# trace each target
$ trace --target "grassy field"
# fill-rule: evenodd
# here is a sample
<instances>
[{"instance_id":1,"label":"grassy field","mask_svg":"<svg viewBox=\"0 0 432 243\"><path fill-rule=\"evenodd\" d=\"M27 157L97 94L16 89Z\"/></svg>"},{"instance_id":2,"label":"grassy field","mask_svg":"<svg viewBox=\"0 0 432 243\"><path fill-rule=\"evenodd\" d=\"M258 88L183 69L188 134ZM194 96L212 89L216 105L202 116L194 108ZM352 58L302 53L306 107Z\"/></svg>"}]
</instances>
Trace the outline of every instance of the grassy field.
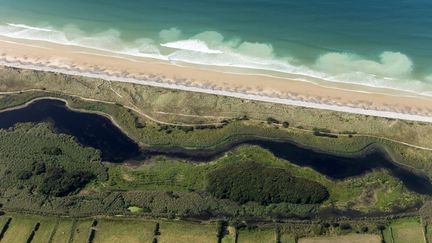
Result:
<instances>
[{"instance_id":1,"label":"grassy field","mask_svg":"<svg viewBox=\"0 0 432 243\"><path fill-rule=\"evenodd\" d=\"M1 229L8 219L10 217L6 216L2 216L4 217L0 216L0 229Z\"/></svg>"},{"instance_id":2,"label":"grassy field","mask_svg":"<svg viewBox=\"0 0 432 243\"><path fill-rule=\"evenodd\" d=\"M87 242L88 238L89 238L90 228L92 224L93 220L87 219L89 220L74 220L72 224L71 237L70 235L71 242L78 243L83 242Z\"/></svg>"},{"instance_id":3,"label":"grassy field","mask_svg":"<svg viewBox=\"0 0 432 243\"><path fill-rule=\"evenodd\" d=\"M276 242L276 238L275 229L257 229L251 230L247 229L243 229L238 231L238 243L253 243L257 242L268 243Z\"/></svg>"},{"instance_id":4,"label":"grassy field","mask_svg":"<svg viewBox=\"0 0 432 243\"><path fill-rule=\"evenodd\" d=\"M35 225L38 221L38 219L22 217L17 216L19 217L13 217L8 229L4 235L2 241L7 242L15 243L19 243L26 242L31 232Z\"/></svg>"},{"instance_id":5,"label":"grassy field","mask_svg":"<svg viewBox=\"0 0 432 243\"><path fill-rule=\"evenodd\" d=\"M62 243L68 243L73 229L74 221L71 219L58 219L57 222L56 228L54 234L53 234L51 242Z\"/></svg>"},{"instance_id":6,"label":"grassy field","mask_svg":"<svg viewBox=\"0 0 432 243\"><path fill-rule=\"evenodd\" d=\"M21 243L26 241L37 222L40 226L31 242L58 243L66 242L73 243L83 243L88 242L90 229L94 228L95 234L92 242L96 243L107 242L125 242L129 243L140 242L152 242L154 238L163 243L177 242L182 243L213 243L217 242L217 224L213 222L204 222L200 223L180 220L154 220L141 218L111 217L95 218L96 222L92 219L79 219L12 213L8 213L4 216L0 216L0 222L4 222L9 217L13 218L9 228L1 242ZM297 242L293 233L285 231L277 233L275 224L257 225L250 227L236 229L232 226L228 226L221 242L228 243L235 242L237 236L237 243L253 243L257 242L270 243L276 243L278 236L281 243L381 243L381 237L376 230L364 234L354 233L345 233L331 230L321 235L312 230L320 224L298 225L278 223L278 227L301 227L294 234L301 236ZM391 222L384 232L385 242L393 242L390 237L393 237L395 243L424 243L424 238L418 218L402 218ZM365 223L363 219L363 223L356 224L352 223L352 227L356 228ZM156 226L157 222L159 226L158 231Z\"/></svg>"},{"instance_id":7,"label":"grassy field","mask_svg":"<svg viewBox=\"0 0 432 243\"><path fill-rule=\"evenodd\" d=\"M282 235L281 233L280 240L279 238L280 242L281 243L297 243L296 238L293 234L289 233L283 233Z\"/></svg>"},{"instance_id":8,"label":"grassy field","mask_svg":"<svg viewBox=\"0 0 432 243\"><path fill-rule=\"evenodd\" d=\"M297 243L378 243L382 242L380 236L376 235L366 234L350 234L348 235L338 236L324 237L320 237L300 238Z\"/></svg>"},{"instance_id":9,"label":"grassy field","mask_svg":"<svg viewBox=\"0 0 432 243\"><path fill-rule=\"evenodd\" d=\"M423 229L419 219L415 218L409 218L407 219L398 220L394 222L383 232L384 238L386 242L403 243L407 242L414 243L425 243Z\"/></svg>"},{"instance_id":10,"label":"grassy field","mask_svg":"<svg viewBox=\"0 0 432 243\"><path fill-rule=\"evenodd\" d=\"M96 229L96 233L93 243L113 243L120 242L131 243L148 242L152 242L153 238L153 235L156 223L151 221L134 220L120 219L109 219L105 220L99 220Z\"/></svg>"},{"instance_id":11,"label":"grassy field","mask_svg":"<svg viewBox=\"0 0 432 243\"><path fill-rule=\"evenodd\" d=\"M2 240L3 242L18 243L26 242L29 237L31 232L35 227L36 223L40 223L40 226L36 232L32 242L37 243L44 243L49 241L54 230L56 226L56 221L46 217L31 215L25 215L13 214L8 216L13 218Z\"/></svg>"},{"instance_id":12,"label":"grassy field","mask_svg":"<svg viewBox=\"0 0 432 243\"><path fill-rule=\"evenodd\" d=\"M162 221L160 224L160 234L158 242L163 243L177 242L180 243L196 242L205 243L213 243L217 241L217 237L216 232L217 229L216 224L203 224L184 222L174 222Z\"/></svg>"}]
</instances>

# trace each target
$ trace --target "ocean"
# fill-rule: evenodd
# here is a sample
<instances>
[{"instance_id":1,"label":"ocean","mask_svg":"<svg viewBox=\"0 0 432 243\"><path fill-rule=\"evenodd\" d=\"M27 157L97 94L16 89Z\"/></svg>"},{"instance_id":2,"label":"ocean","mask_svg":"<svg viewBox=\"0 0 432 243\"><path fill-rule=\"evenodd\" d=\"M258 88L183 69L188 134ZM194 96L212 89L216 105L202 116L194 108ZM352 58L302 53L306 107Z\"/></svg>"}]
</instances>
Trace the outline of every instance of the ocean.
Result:
<instances>
[{"instance_id":1,"label":"ocean","mask_svg":"<svg viewBox=\"0 0 432 243\"><path fill-rule=\"evenodd\" d=\"M125 0L121 1L109 0L0 0L0 36L37 40L87 47L119 54L160 59L176 63L185 63L211 66L236 68L245 72L284 75L297 74L329 81L360 84L372 87L382 87L413 92L432 96L432 0L370 0L358 1L336 0L216 0Z\"/></svg>"}]
</instances>

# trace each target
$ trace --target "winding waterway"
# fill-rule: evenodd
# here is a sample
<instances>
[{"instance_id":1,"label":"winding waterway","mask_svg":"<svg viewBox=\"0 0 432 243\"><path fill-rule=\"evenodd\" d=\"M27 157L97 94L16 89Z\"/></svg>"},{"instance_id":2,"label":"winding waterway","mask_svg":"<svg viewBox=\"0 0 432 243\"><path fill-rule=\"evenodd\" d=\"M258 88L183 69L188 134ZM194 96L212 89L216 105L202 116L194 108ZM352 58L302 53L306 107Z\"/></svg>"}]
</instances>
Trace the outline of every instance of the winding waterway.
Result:
<instances>
[{"instance_id":1,"label":"winding waterway","mask_svg":"<svg viewBox=\"0 0 432 243\"><path fill-rule=\"evenodd\" d=\"M226 152L238 146L246 144L259 146L272 152L275 156L289 161L297 165L309 167L333 179L342 179L363 174L378 168L385 168L394 176L401 180L407 188L418 193L432 195L432 184L428 178L401 166L393 162L386 153L377 148L367 148L363 153L356 156L346 156L334 155L299 146L291 141L273 141L261 139L251 139L239 141L233 144L221 146L216 149L189 150L180 148L162 148L142 149L107 118L98 114L74 111L68 108L63 101L50 99L42 99L33 102L26 106L11 110L0 112L0 128L5 129L11 127L20 122L50 122L60 132L74 136L81 145L93 147L100 150L104 160L115 162L121 162L132 159L148 158L154 156L161 155L193 161L209 161L221 156Z\"/></svg>"},{"instance_id":2,"label":"winding waterway","mask_svg":"<svg viewBox=\"0 0 432 243\"><path fill-rule=\"evenodd\" d=\"M51 99L42 99L36 100L28 105L20 108L6 111L0 113L0 128L5 129L13 126L17 123L28 122L36 123L43 122L48 122L54 125L55 129L59 132L74 136L80 144L101 150L103 160L115 162L120 162L139 155L139 146L131 139L127 136L107 118L99 114L74 111L68 108L63 101Z\"/></svg>"}]
</instances>

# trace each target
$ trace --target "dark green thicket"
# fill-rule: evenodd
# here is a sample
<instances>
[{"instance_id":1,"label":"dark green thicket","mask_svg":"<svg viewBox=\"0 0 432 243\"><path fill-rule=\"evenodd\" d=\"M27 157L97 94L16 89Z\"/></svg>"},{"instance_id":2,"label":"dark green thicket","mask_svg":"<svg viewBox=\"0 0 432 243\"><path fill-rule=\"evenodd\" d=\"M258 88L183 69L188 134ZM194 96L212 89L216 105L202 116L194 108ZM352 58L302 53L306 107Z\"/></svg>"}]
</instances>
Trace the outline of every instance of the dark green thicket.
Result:
<instances>
[{"instance_id":1,"label":"dark green thicket","mask_svg":"<svg viewBox=\"0 0 432 243\"><path fill-rule=\"evenodd\" d=\"M208 174L208 185L207 189L214 197L225 199L229 199L241 203L245 203L251 201L255 201L262 204L279 203L285 202L289 203L306 204L319 203L325 200L328 196L328 192L326 188L319 183L302 178L292 176L287 170L279 168L266 167L260 164L253 162L246 162L244 163L232 164L213 171Z\"/></svg>"},{"instance_id":2,"label":"dark green thicket","mask_svg":"<svg viewBox=\"0 0 432 243\"><path fill-rule=\"evenodd\" d=\"M267 119L267 123L270 124L280 124L280 121L272 117L268 117Z\"/></svg>"},{"instance_id":3,"label":"dark green thicket","mask_svg":"<svg viewBox=\"0 0 432 243\"><path fill-rule=\"evenodd\" d=\"M67 172L63 169L58 167L54 167L49 169L46 173L45 177L40 187L40 192L46 195L57 196L65 196L69 194L73 193L84 186L95 177L94 174L88 172L82 171Z\"/></svg>"},{"instance_id":4,"label":"dark green thicket","mask_svg":"<svg viewBox=\"0 0 432 243\"><path fill-rule=\"evenodd\" d=\"M93 179L104 180L107 178L106 168L100 163L100 152L92 148L86 148L77 143L73 137L67 135L55 133L48 124L41 123L37 124L23 123L25 124L17 124L16 127L6 130L0 129L0 169L0 192L2 192L0 200L10 201L12 205L16 205L20 202L33 202L38 197L46 198L46 195L51 196L63 196L75 193ZM24 199L22 198L32 198L32 200Z\"/></svg>"},{"instance_id":5,"label":"dark green thicket","mask_svg":"<svg viewBox=\"0 0 432 243\"><path fill-rule=\"evenodd\" d=\"M60 148L56 147L43 147L42 150L43 153L47 155L57 156L62 154L63 152Z\"/></svg>"}]
</instances>

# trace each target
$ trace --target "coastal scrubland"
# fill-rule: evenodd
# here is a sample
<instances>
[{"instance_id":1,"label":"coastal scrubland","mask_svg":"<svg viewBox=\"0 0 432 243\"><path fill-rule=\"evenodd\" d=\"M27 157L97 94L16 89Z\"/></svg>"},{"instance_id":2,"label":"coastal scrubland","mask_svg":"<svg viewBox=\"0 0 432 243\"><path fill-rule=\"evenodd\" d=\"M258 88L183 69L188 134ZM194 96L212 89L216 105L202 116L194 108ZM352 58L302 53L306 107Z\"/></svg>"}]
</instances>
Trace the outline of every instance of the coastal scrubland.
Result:
<instances>
[{"instance_id":1,"label":"coastal scrubland","mask_svg":"<svg viewBox=\"0 0 432 243\"><path fill-rule=\"evenodd\" d=\"M430 237L427 213L419 213L418 209L424 205L421 212L428 212L430 197L410 191L403 183L384 168L377 168L360 175L341 179L332 179L310 168L296 165L254 145L242 145L229 150L221 156L206 162L160 156L131 160L119 164L102 161L100 150L82 146L74 137L60 133L47 122L37 124L23 123L0 131L0 211L7 213L0 217L0 226L4 226L11 219L2 237L11 237L16 230L29 233L23 236L24 241L33 234L32 242L74 242L146 241L167 242L215 242L321 242L317 236L332 236L336 243L356 236L398 242L406 241L420 242L418 236ZM424 134L432 132L432 124L413 122L249 101L234 98L172 90L72 76L0 67L0 110L17 107L37 98L53 97L65 100L70 108L97 113L108 117L144 149L179 148L192 150L213 149L253 138L291 141L305 147L333 154L360 155L372 147L378 147L385 151L396 163L416 172L431 176L432 139Z\"/></svg>"},{"instance_id":2,"label":"coastal scrubland","mask_svg":"<svg viewBox=\"0 0 432 243\"><path fill-rule=\"evenodd\" d=\"M356 210L364 213L377 211L390 213L397 208L403 209L413 207L427 200L427 196L414 193L383 169L377 169L362 176L349 178L342 180L332 180L309 168L297 166L275 156L266 150L257 146L245 145L226 153L225 156L208 163L191 163L187 161L158 156L141 164L118 164L102 163L97 150L80 146L71 136L55 133L45 122L34 126L27 124L19 125L12 129L0 131L1 141L9 141L0 145L1 174L2 202L4 208L11 210L21 210L47 214L86 216L96 213L115 214L134 214L129 208L133 206L137 207L135 211L142 215L151 215L169 217L184 217L195 216L213 217L218 215L246 217L252 216L265 218L284 217L291 215L305 216L318 213L327 208L333 208L339 210ZM262 185L268 190L248 191L253 194L237 194L238 190L251 185L248 175L237 175L244 167L252 167L265 173L279 172L272 177L251 175L257 186ZM242 178L237 181L233 179L236 186L231 188L212 182L220 173L228 170ZM272 185L272 183L294 183L288 188L282 185ZM218 194L225 190L232 198ZM281 189L271 191L268 186L277 186ZM300 193L307 187L314 189ZM267 181L280 177L279 181ZM298 199L294 200L292 195L298 195Z\"/></svg>"},{"instance_id":3,"label":"coastal scrubland","mask_svg":"<svg viewBox=\"0 0 432 243\"><path fill-rule=\"evenodd\" d=\"M394 160L429 173L432 169L430 162L432 142L431 136L424 136L432 132L432 125L424 122L416 122L360 115L331 111L244 100L236 98L159 88L128 83L114 82L91 78L11 68L0 67L1 78L0 92L16 91L19 95L2 94L0 108L15 107L38 97L54 96L67 99L71 107L94 111L103 112L113 118L129 136L143 144L155 146L178 146L188 148L209 148L250 136L268 137L273 139L284 138L325 151L344 154L356 153L372 144L378 144L386 150ZM322 129L324 135L330 133L338 137L316 136L316 129ZM268 124L268 118L281 122ZM285 129L283 122L290 125ZM87 102L95 99L100 102Z\"/></svg>"}]
</instances>

